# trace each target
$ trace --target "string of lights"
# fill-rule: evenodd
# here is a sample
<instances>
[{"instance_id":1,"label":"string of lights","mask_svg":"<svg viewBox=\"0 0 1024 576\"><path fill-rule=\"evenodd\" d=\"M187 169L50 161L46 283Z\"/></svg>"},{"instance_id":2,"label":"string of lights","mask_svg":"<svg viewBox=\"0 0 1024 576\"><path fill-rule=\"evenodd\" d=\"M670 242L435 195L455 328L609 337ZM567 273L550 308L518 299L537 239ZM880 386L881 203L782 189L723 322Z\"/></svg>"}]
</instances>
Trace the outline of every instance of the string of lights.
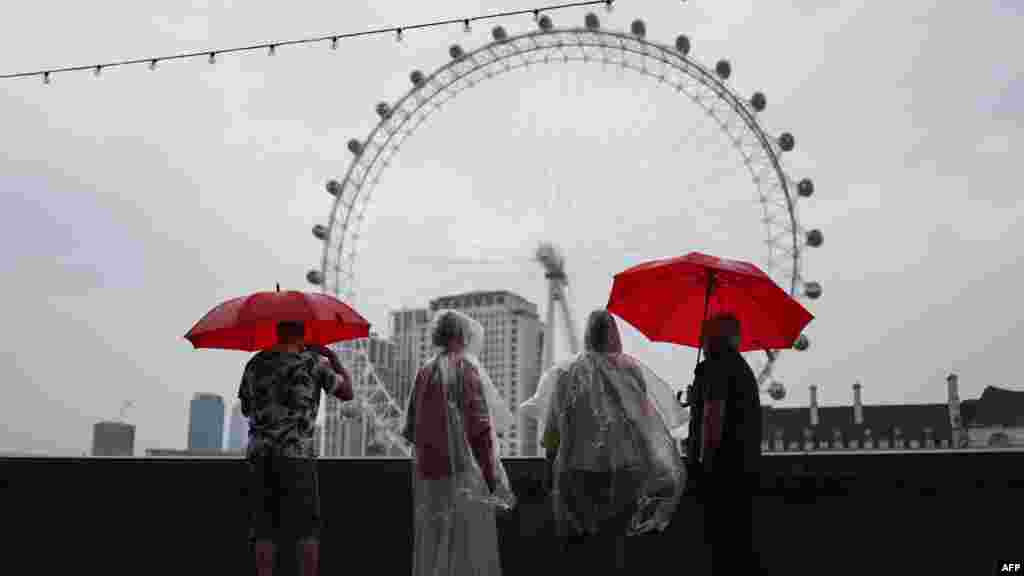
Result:
<instances>
[{"instance_id":1,"label":"string of lights","mask_svg":"<svg viewBox=\"0 0 1024 576\"><path fill-rule=\"evenodd\" d=\"M0 74L0 79L39 77L48 85L55 74L68 72L91 71L98 77L106 69L142 64L148 64L151 70L155 70L160 62L206 57L210 64L215 64L219 55L264 50L271 56L275 55L280 47L303 44L322 43L329 43L332 49L337 49L339 41L353 38L394 33L397 41L402 42L404 32L416 30L461 24L466 32L470 32L472 23L482 21L532 14L535 20L542 14L573 8L602 4L610 11L615 0L589 0L536 8L496 13L403 26L393 26L358 32L336 34L291 40L276 41L231 48L203 50L177 54L127 60L80 66L71 66L8 74Z\"/></svg>"}]
</instances>

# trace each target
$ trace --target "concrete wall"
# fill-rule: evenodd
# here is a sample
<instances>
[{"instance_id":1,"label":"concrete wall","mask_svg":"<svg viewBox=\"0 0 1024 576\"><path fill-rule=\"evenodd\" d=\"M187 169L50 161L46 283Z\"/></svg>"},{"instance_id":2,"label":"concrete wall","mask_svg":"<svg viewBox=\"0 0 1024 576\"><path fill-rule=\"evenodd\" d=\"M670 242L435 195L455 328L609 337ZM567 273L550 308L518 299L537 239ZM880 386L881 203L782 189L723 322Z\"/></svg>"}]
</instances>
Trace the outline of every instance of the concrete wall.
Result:
<instances>
[{"instance_id":1,"label":"concrete wall","mask_svg":"<svg viewBox=\"0 0 1024 576\"><path fill-rule=\"evenodd\" d=\"M828 453L767 456L755 511L755 531L766 573L835 573L835 563L876 573L896 573L897 562L916 567L915 573L929 573L925 567L942 567L941 573L987 574L993 561L1021 554L1020 534L1024 532L1024 515L1020 514L1024 482L1024 451L1007 450L938 452ZM73 567L77 573L118 574L255 574L247 545L244 462L230 459L128 459L0 458L0 504L6 533L3 565L34 573L53 573ZM339 460L321 459L319 463L324 525L321 573L410 574L411 524L410 465L406 459ZM541 487L543 461L511 458L506 465L521 503L518 509L499 520L504 576L535 572L555 544L550 538L550 510ZM687 497L668 533L630 539L630 572L638 573L667 563L693 575L707 573L701 526L703 511L699 501Z\"/></svg>"}]
</instances>

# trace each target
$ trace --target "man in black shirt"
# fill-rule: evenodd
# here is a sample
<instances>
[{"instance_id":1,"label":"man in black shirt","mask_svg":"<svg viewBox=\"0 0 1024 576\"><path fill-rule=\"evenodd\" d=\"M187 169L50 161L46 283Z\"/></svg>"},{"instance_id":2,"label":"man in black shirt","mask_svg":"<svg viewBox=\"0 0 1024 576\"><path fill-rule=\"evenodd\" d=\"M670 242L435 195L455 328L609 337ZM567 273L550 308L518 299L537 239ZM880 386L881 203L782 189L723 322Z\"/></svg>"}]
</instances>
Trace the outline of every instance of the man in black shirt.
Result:
<instances>
[{"instance_id":1,"label":"man in black shirt","mask_svg":"<svg viewBox=\"0 0 1024 576\"><path fill-rule=\"evenodd\" d=\"M752 511L753 495L759 483L758 463L761 449L761 410L756 380L752 370L738 351L740 336L740 323L733 315L721 314L706 322L704 328L704 345L705 359L696 366L694 387L696 395L694 418L701 417L700 428L692 450L699 463L699 491L704 495L705 541L712 547L712 564L715 574L741 574L758 567L753 549Z\"/></svg>"}]
</instances>

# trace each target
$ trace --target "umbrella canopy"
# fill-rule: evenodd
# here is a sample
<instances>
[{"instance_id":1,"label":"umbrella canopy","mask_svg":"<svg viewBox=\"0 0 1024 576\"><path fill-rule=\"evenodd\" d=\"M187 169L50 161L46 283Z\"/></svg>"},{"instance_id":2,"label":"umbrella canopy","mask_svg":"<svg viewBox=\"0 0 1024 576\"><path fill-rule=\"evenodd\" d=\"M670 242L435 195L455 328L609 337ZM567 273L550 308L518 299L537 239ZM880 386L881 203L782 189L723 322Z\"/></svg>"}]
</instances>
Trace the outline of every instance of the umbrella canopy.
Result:
<instances>
[{"instance_id":1,"label":"umbrella canopy","mask_svg":"<svg viewBox=\"0 0 1024 576\"><path fill-rule=\"evenodd\" d=\"M652 341L668 342L695 347L701 346L702 320L724 312L732 313L742 324L740 351L788 349L792 347L804 328L814 317L754 264L692 252L684 256L644 263L615 275L607 309L633 326Z\"/></svg>"},{"instance_id":2,"label":"umbrella canopy","mask_svg":"<svg viewBox=\"0 0 1024 576\"><path fill-rule=\"evenodd\" d=\"M303 322L305 329L305 343L313 345L325 345L369 336L370 323L349 306L328 294L278 290L277 292L261 292L227 301L210 310L185 336L196 348L207 348L252 351L267 349L277 344L276 326L280 322Z\"/></svg>"}]
</instances>

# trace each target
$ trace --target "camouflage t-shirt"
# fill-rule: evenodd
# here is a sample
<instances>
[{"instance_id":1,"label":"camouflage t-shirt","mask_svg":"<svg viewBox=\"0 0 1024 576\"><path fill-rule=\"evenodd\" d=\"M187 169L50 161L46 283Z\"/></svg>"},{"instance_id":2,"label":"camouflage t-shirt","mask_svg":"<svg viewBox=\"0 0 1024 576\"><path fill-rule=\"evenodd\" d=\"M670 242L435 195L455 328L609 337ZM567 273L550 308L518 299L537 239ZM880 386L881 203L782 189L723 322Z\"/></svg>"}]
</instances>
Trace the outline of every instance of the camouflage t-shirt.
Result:
<instances>
[{"instance_id":1,"label":"camouflage t-shirt","mask_svg":"<svg viewBox=\"0 0 1024 576\"><path fill-rule=\"evenodd\" d=\"M247 363L238 394L243 414L249 418L249 434L248 455L271 454L288 457L315 458L313 436L320 402L320 390L332 395L339 384L335 373L317 354L310 352L295 353L272 351L260 351Z\"/></svg>"}]
</instances>

